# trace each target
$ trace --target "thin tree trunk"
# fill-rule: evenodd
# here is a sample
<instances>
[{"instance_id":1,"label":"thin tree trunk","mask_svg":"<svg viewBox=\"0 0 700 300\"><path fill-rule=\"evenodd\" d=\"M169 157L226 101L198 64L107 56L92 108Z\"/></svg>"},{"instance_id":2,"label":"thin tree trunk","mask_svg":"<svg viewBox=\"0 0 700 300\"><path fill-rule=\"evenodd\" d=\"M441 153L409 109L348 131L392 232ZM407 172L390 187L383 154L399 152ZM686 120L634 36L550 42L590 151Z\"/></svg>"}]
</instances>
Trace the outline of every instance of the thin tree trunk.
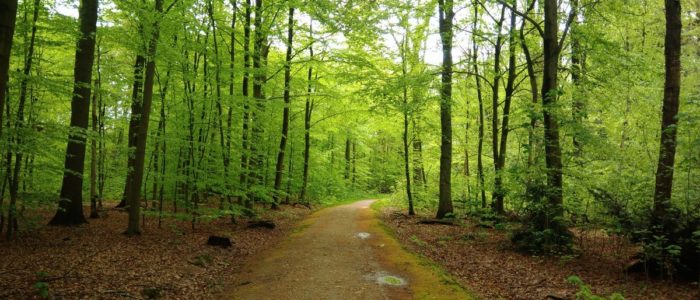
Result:
<instances>
[{"instance_id":1,"label":"thin tree trunk","mask_svg":"<svg viewBox=\"0 0 700 300\"><path fill-rule=\"evenodd\" d=\"M307 74L307 95L305 104L304 131L304 141L303 162L302 185L300 196L300 201L305 204L308 204L306 197L308 181L310 150L310 139L311 119L314 106L314 103L312 99L312 80L313 68L310 64ZM310 54L309 59L312 63L314 58L313 49L313 45L309 47ZM311 37L313 40L313 34L312 25L310 25L310 31Z\"/></svg>"},{"instance_id":2,"label":"thin tree trunk","mask_svg":"<svg viewBox=\"0 0 700 300\"><path fill-rule=\"evenodd\" d=\"M526 22L522 22L520 30L520 42L526 62L527 72L529 79L530 85L532 109L534 110L539 97L537 78L531 53L530 52L525 39L525 26ZM534 166L536 157L536 150L537 146L535 140L535 132L537 124L537 119L536 114L530 112L530 126L528 129L528 156L527 165L529 170ZM525 15L528 15L533 8L536 1L532 1Z\"/></svg>"},{"instance_id":3,"label":"thin tree trunk","mask_svg":"<svg viewBox=\"0 0 700 300\"><path fill-rule=\"evenodd\" d=\"M668 210L672 207L671 200L677 141L677 130L681 76L681 64L680 60L681 48L681 33L682 25L680 0L665 0L666 25L665 44L665 71L664 96L663 101L659 158L658 163L654 196L654 220L657 224L662 225L678 221L668 219Z\"/></svg>"},{"instance_id":4,"label":"thin tree trunk","mask_svg":"<svg viewBox=\"0 0 700 300\"><path fill-rule=\"evenodd\" d=\"M36 23L38 19L40 0L34 0L33 15L30 40L26 55L23 73L23 78L20 84L20 94L15 123L15 128L16 136L13 137L15 147L20 148L23 142L21 132L24 125L24 113L28 89L28 79L31 73L34 53L34 47L37 27ZM13 239L14 233L18 229L16 204L18 199L19 184L22 164L23 160L23 151L18 149L15 154L15 160L13 172L9 178L9 185L10 199L7 222L8 226L7 233L7 240Z\"/></svg>"},{"instance_id":5,"label":"thin tree trunk","mask_svg":"<svg viewBox=\"0 0 700 300\"><path fill-rule=\"evenodd\" d=\"M350 159L352 158L350 157L351 151L351 142L349 137L346 138L345 147L345 156L344 154L345 162L345 173L344 177L346 180L350 179L350 175L351 163Z\"/></svg>"},{"instance_id":6,"label":"thin tree trunk","mask_svg":"<svg viewBox=\"0 0 700 300\"><path fill-rule=\"evenodd\" d=\"M91 92L90 85L92 77L92 70L94 59L95 39L98 4L98 0L82 0L79 11L80 35L76 48L74 72L74 84L71 103L71 119L70 123L71 131L68 137L64 168L65 168L60 195L59 206L55 215L49 225L75 225L82 224L87 222L83 214L82 197L82 188L85 157L85 144L86 138L83 132L87 129L89 117L90 96Z\"/></svg>"},{"instance_id":7,"label":"thin tree trunk","mask_svg":"<svg viewBox=\"0 0 700 300\"><path fill-rule=\"evenodd\" d=\"M248 213L252 213L253 204L252 199L248 198L249 180L248 176L250 167L248 137L249 137L250 117L249 81L250 73L250 45L251 23L251 0L246 0L245 5L243 55L243 74L242 85L243 107L242 134L241 166L240 181L240 185L243 190L241 194L243 198L244 205Z\"/></svg>"},{"instance_id":8,"label":"thin tree trunk","mask_svg":"<svg viewBox=\"0 0 700 300\"><path fill-rule=\"evenodd\" d=\"M579 157L583 151L583 146L580 140L580 133L585 113L585 104L584 99L580 96L581 78L585 62L582 57L584 57L578 30L578 21L574 21L571 36L571 63L572 67L571 76L572 82L574 86L572 113L573 120L576 127L574 131L573 138L574 153L575 157ZM578 0L572 0L570 7L578 20Z\"/></svg>"},{"instance_id":9,"label":"thin tree trunk","mask_svg":"<svg viewBox=\"0 0 700 300\"><path fill-rule=\"evenodd\" d=\"M290 97L291 65L292 54L294 18L294 8L290 6L289 11L288 29L287 42L287 47L285 63L284 86L284 92L283 96L285 105L283 111L282 130L276 166L276 171L275 175L273 201L273 206L276 206L279 201L281 192L282 180L284 169L284 159L289 131Z\"/></svg>"},{"instance_id":10,"label":"thin tree trunk","mask_svg":"<svg viewBox=\"0 0 700 300\"><path fill-rule=\"evenodd\" d=\"M499 121L498 117L499 113L498 109L499 103L499 98L501 71L500 64L501 56L501 52L503 44L503 37L501 34L502 25L504 21L505 13L505 6L502 6L499 20L496 24L497 38L495 45L494 64L494 77L492 87L492 121L491 125L492 137L492 149L494 168L494 190L492 194L492 208L496 214L504 214L503 200L502 173L499 155L499 136L498 131Z\"/></svg>"},{"instance_id":11,"label":"thin tree trunk","mask_svg":"<svg viewBox=\"0 0 700 300\"><path fill-rule=\"evenodd\" d=\"M441 73L440 106L441 132L440 170L439 189L439 203L436 218L441 219L453 212L451 189L452 139L451 115L452 95L452 60L453 22L454 17L453 4L453 0L438 0L439 10L439 29L442 45L443 60Z\"/></svg>"},{"instance_id":12,"label":"thin tree trunk","mask_svg":"<svg viewBox=\"0 0 700 300\"><path fill-rule=\"evenodd\" d=\"M97 165L98 161L97 150L98 128L98 105L97 100L99 91L98 90L100 83L100 64L101 56L99 43L97 46L97 64L96 69L97 73L97 77L94 81L94 90L92 97L92 102L91 113L92 117L91 124L93 136L91 140L91 150L90 173L90 199L91 203L90 218L98 218L99 216L97 209Z\"/></svg>"},{"instance_id":13,"label":"thin tree trunk","mask_svg":"<svg viewBox=\"0 0 700 300\"><path fill-rule=\"evenodd\" d=\"M159 34L159 22L155 20L153 31L148 43L147 58L143 91L142 112L135 135L136 135L135 142L134 169L128 201L129 220L127 229L124 234L131 236L140 234L140 226L139 222L140 208L141 187L143 182L143 172L145 161L145 156L148 128L152 101L154 77L155 77L155 59ZM163 0L156 0L155 5L155 10L160 14L162 11Z\"/></svg>"},{"instance_id":14,"label":"thin tree trunk","mask_svg":"<svg viewBox=\"0 0 700 300\"><path fill-rule=\"evenodd\" d=\"M404 168L406 183L406 192L408 203L408 215L415 215L412 190L411 187L411 181L409 149L409 139L408 135L409 125L409 111L407 77L407 59L406 55L407 47L407 33L403 38L400 49L402 70L402 93L403 133L403 150Z\"/></svg>"},{"instance_id":15,"label":"thin tree trunk","mask_svg":"<svg viewBox=\"0 0 700 300\"><path fill-rule=\"evenodd\" d=\"M484 110L481 83L481 79L479 75L478 62L478 47L476 39L476 35L472 35L472 60L475 77L477 92L477 96L479 107L479 123L478 138L477 161L477 169L479 180L479 186L481 197L481 207L486 209L486 201L485 184L483 162L483 158L484 124ZM479 16L476 1L474 3L474 20L472 26L472 31L476 33L478 18Z\"/></svg>"},{"instance_id":16,"label":"thin tree trunk","mask_svg":"<svg viewBox=\"0 0 700 300\"><path fill-rule=\"evenodd\" d=\"M505 167L507 152L507 143L509 131L510 109L515 87L514 86L517 75L516 74L516 44L515 40L516 26L516 14L511 11L510 20L509 53L508 76L505 90L505 94L502 123L501 127L500 146L497 164L499 183L499 212L504 214L504 203L503 203L506 192L502 184L502 173ZM516 3L513 1L513 9L516 9Z\"/></svg>"}]
</instances>

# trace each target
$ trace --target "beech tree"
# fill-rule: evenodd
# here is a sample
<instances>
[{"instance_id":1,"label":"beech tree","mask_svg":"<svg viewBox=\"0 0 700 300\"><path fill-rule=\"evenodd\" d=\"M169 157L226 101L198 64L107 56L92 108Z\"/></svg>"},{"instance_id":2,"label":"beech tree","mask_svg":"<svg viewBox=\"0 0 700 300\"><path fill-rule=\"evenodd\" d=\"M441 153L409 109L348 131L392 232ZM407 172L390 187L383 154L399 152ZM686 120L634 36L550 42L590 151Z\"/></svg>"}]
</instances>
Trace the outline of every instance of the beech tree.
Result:
<instances>
[{"instance_id":1,"label":"beech tree","mask_svg":"<svg viewBox=\"0 0 700 300\"><path fill-rule=\"evenodd\" d=\"M71 118L70 125L71 131L68 137L65 159L65 169L62 183L58 210L49 224L54 225L79 225L87 222L83 214L82 193L82 188L86 146L86 131L88 127L92 73L93 69L98 4L98 0L83 0L80 5L79 12L80 33L76 47L75 58L73 94L71 101Z\"/></svg>"},{"instance_id":2,"label":"beech tree","mask_svg":"<svg viewBox=\"0 0 700 300\"><path fill-rule=\"evenodd\" d=\"M438 0L439 20L439 29L442 46L442 54L443 60L441 74L440 103L441 136L439 194L439 203L436 217L439 219L453 213L451 189L452 139L451 107L452 95L452 57L453 25L454 13L452 0Z\"/></svg>"}]
</instances>

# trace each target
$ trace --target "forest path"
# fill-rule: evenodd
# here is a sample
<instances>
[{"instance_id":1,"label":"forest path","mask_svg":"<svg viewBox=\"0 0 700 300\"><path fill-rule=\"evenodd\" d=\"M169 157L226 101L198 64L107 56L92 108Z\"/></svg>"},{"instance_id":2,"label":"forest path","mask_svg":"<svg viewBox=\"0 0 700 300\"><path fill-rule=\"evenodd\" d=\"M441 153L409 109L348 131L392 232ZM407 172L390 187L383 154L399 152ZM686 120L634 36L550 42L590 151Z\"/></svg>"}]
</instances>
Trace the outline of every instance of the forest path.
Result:
<instances>
[{"instance_id":1,"label":"forest path","mask_svg":"<svg viewBox=\"0 0 700 300\"><path fill-rule=\"evenodd\" d=\"M275 247L261 253L248 264L242 270L233 280L233 285L225 294L224 298L239 299L471 299L464 290L426 263L404 250L397 241L386 232L370 207L374 200L363 200L351 204L322 209L304 220L290 237Z\"/></svg>"}]
</instances>

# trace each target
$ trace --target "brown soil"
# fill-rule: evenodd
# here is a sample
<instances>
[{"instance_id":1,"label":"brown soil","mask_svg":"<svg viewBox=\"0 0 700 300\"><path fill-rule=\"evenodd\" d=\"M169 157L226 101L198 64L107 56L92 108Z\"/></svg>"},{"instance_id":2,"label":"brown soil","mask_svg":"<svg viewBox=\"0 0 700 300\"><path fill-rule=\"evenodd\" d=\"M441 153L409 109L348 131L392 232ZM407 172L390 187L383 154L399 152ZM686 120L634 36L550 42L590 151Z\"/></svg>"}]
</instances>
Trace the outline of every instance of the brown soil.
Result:
<instances>
[{"instance_id":1,"label":"brown soil","mask_svg":"<svg viewBox=\"0 0 700 300\"><path fill-rule=\"evenodd\" d=\"M234 277L233 284L222 297L237 299L410 299L414 298L427 299L468 299L468 295L458 286L445 284L448 280L401 248L398 243L381 228L374 213L369 207L371 199L346 205L325 209L317 212L303 222L295 233L278 246L261 253L244 267L243 271ZM392 275L406 280L406 284L393 286L379 283L377 278L382 275ZM368 238L360 238L357 233L369 233Z\"/></svg>"},{"instance_id":2,"label":"brown soil","mask_svg":"<svg viewBox=\"0 0 700 300\"><path fill-rule=\"evenodd\" d=\"M286 207L279 211L266 211L262 217L274 220L276 229L246 229L246 220L240 220L238 225L231 224L227 218L211 221L201 221L193 231L189 221L164 220L161 229L157 229L157 219L148 216L141 236L129 238L121 234L126 228L128 214L111 209L105 218L89 220L89 224L74 228L44 226L53 213L47 212L29 216L38 228L28 229L26 221L22 224L24 231L20 237L10 242L0 239L0 299L26 299L39 298L35 285L39 280L48 283L48 290L52 299L145 299L144 291L148 289L156 290L164 299L209 299L221 291L223 285L234 273L239 272L242 265L258 252L275 244L290 231L298 220L309 213L309 209ZM206 245L208 236L213 234L229 237L234 242L233 247L226 249Z\"/></svg>"},{"instance_id":3,"label":"brown soil","mask_svg":"<svg viewBox=\"0 0 700 300\"><path fill-rule=\"evenodd\" d=\"M625 274L624 268L637 249L622 237L606 234L600 230L576 230L577 244L581 249L580 255L571 257L549 258L531 256L516 252L510 246L507 231L490 228L480 228L475 220L464 219L461 226L429 225L418 224L418 221L429 216L424 215L412 217L407 216L394 209L387 209L382 214L382 218L396 233L398 239L411 250L421 254L446 268L459 282L484 299L575 299L579 288L567 282L569 276L576 275L592 288L593 292L598 295L609 295L615 292L622 293L626 299L700 299L700 290L697 283L680 283L668 281L647 279L643 274Z\"/></svg>"}]
</instances>

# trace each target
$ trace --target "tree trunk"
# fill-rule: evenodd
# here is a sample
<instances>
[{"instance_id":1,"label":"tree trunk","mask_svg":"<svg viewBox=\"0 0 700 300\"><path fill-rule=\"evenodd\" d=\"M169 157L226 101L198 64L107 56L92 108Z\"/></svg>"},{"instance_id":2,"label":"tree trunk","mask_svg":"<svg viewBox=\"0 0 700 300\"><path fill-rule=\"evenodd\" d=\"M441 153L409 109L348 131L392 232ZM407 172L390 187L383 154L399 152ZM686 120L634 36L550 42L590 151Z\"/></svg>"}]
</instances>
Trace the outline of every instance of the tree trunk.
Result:
<instances>
[{"instance_id":1,"label":"tree trunk","mask_svg":"<svg viewBox=\"0 0 700 300\"><path fill-rule=\"evenodd\" d=\"M249 178L253 187L264 185L264 180L265 169L264 162L265 152L263 148L264 144L264 127L263 118L265 107L265 99L263 87L265 81L264 62L267 54L266 35L263 25L264 0L256 0L255 7L254 31L252 61L253 61L253 82L252 86L253 96L255 103L250 116L252 121L251 136L255 143L249 143L250 152L249 163ZM254 188L249 191L250 197L249 201L257 202L260 195Z\"/></svg>"},{"instance_id":2,"label":"tree trunk","mask_svg":"<svg viewBox=\"0 0 700 300\"><path fill-rule=\"evenodd\" d=\"M314 103L312 99L312 82L313 68L310 64L307 74L307 95L305 104L304 125L304 140L303 163L302 186L300 194L300 202L307 204L306 196L308 181L310 151L310 139L311 119L314 106ZM309 59L312 63L314 58L313 51L313 44L309 48L310 55ZM310 31L311 37L313 40L313 34L312 25L310 25Z\"/></svg>"},{"instance_id":3,"label":"tree trunk","mask_svg":"<svg viewBox=\"0 0 700 300\"><path fill-rule=\"evenodd\" d=\"M440 171L439 188L439 203L436 218L441 219L453 212L451 189L452 139L451 109L452 95L452 62L453 20L454 16L453 5L453 0L439 0L439 29L442 45L443 60L441 73L440 106L441 132Z\"/></svg>"},{"instance_id":4,"label":"tree trunk","mask_svg":"<svg viewBox=\"0 0 700 300\"><path fill-rule=\"evenodd\" d=\"M140 234L140 224L139 220L140 214L141 187L143 182L143 172L145 161L145 156L148 128L152 101L154 77L155 77L155 59L159 34L159 21L155 21L153 25L153 31L149 39L147 53L147 58L143 91L142 110L135 133L135 141L134 170L132 178L131 187L127 203L129 215L128 227L124 234L131 236ZM156 0L155 5L155 9L159 15L162 13L163 0Z\"/></svg>"},{"instance_id":5,"label":"tree trunk","mask_svg":"<svg viewBox=\"0 0 700 300\"><path fill-rule=\"evenodd\" d=\"M501 128L500 145L497 164L497 175L499 179L499 186L497 187L499 199L498 200L499 213L504 213L504 203L503 203L506 192L502 184L502 173L505 167L507 152L507 142L509 131L510 109L513 95L515 91L514 88L516 77L516 44L515 40L516 26L516 14L511 11L510 18L509 54L508 75L505 91L505 96L503 110L503 115ZM516 2L513 2L513 9L516 9Z\"/></svg>"},{"instance_id":6,"label":"tree trunk","mask_svg":"<svg viewBox=\"0 0 700 300\"><path fill-rule=\"evenodd\" d=\"M351 161L351 141L349 137L346 138L345 149L345 156L344 154L345 162L345 173L344 177L347 181L348 180L350 179Z\"/></svg>"},{"instance_id":7,"label":"tree trunk","mask_svg":"<svg viewBox=\"0 0 700 300\"><path fill-rule=\"evenodd\" d=\"M494 64L494 77L492 85L492 121L491 125L492 137L492 149L494 168L494 190L492 194L492 208L496 214L504 214L503 200L502 173L500 162L498 125L499 126L498 112L499 98L501 70L500 66L501 54L503 43L503 37L501 34L502 25L504 21L505 13L505 5L501 9L500 18L496 24L497 38L495 45Z\"/></svg>"},{"instance_id":8,"label":"tree trunk","mask_svg":"<svg viewBox=\"0 0 700 300\"><path fill-rule=\"evenodd\" d=\"M522 22L520 30L520 42L526 62L527 72L530 84L532 110L534 110L539 97L537 78L534 63L525 39L525 26L526 22ZM536 157L536 151L535 132L537 124L537 118L535 113L530 113L530 126L528 129L528 156L527 165L529 170L534 166ZM533 9L535 1L533 1L528 8L526 15ZM528 182L530 182L530 178L528 178Z\"/></svg>"},{"instance_id":9,"label":"tree trunk","mask_svg":"<svg viewBox=\"0 0 700 300\"><path fill-rule=\"evenodd\" d=\"M100 83L100 61L101 57L99 43L97 46L97 64L96 69L97 73L97 77L94 81L94 90L92 98L91 116L92 114L91 127L93 135L91 142L91 150L90 173L90 199L91 203L90 212L90 218L98 218L99 216L97 209L97 167L98 161L97 150L98 128L98 105L97 100L99 91L98 90Z\"/></svg>"},{"instance_id":10,"label":"tree trunk","mask_svg":"<svg viewBox=\"0 0 700 300\"><path fill-rule=\"evenodd\" d=\"M411 181L409 149L409 139L408 134L409 126L409 111L407 77L407 59L406 55L407 47L407 33L403 38L400 48L402 71L402 101L403 124L403 150L404 168L406 183L406 192L408 203L408 215L415 215L412 191L411 188Z\"/></svg>"},{"instance_id":11,"label":"tree trunk","mask_svg":"<svg viewBox=\"0 0 700 300\"><path fill-rule=\"evenodd\" d=\"M241 194L243 198L243 203L248 211L252 210L253 206L252 198L250 200L248 196L249 182L248 175L250 167L248 137L249 137L250 117L249 81L250 73L250 44L251 22L251 0L246 0L245 5L244 28L243 55L243 76L242 83L243 111L241 148L241 162L240 185L243 190Z\"/></svg>"},{"instance_id":12,"label":"tree trunk","mask_svg":"<svg viewBox=\"0 0 700 300\"><path fill-rule=\"evenodd\" d=\"M662 225L678 220L668 220L667 211L672 207L671 200L675 159L677 130L681 76L681 64L680 60L681 48L681 31L682 25L680 0L665 0L666 25L665 46L665 73L664 94L662 112L661 132L659 157L656 175L656 180L654 196L654 218L656 223Z\"/></svg>"},{"instance_id":13,"label":"tree trunk","mask_svg":"<svg viewBox=\"0 0 700 300\"><path fill-rule=\"evenodd\" d=\"M132 176L134 165L134 158L133 151L135 144L135 133L138 126L138 121L141 117L142 111L142 104L143 74L145 63L146 63L145 58L142 54L138 54L134 66L134 80L132 90L131 112L127 140L127 173L125 179L124 189L120 203L116 207L120 208L127 206L127 200L129 192L131 189Z\"/></svg>"},{"instance_id":14,"label":"tree trunk","mask_svg":"<svg viewBox=\"0 0 700 300\"><path fill-rule=\"evenodd\" d=\"M34 47L37 27L36 23L38 19L40 0L34 0L33 15L30 40L26 55L25 65L23 71L23 77L20 84L20 94L15 123L15 128L16 136L13 137L15 147L21 148L23 141L23 137L21 133L23 127L25 126L24 121L24 113L28 90L28 79L31 74L34 52ZM13 172L9 177L10 199L7 222L8 226L7 233L7 239L9 240L13 238L14 231L18 229L16 204L18 199L19 184L22 164L23 160L23 153L21 149L17 149L15 155L15 162Z\"/></svg>"},{"instance_id":15,"label":"tree trunk","mask_svg":"<svg viewBox=\"0 0 700 300\"><path fill-rule=\"evenodd\" d=\"M583 146L580 140L580 136L581 126L583 126L583 119L585 115L585 104L584 99L580 96L581 80L585 62L584 59L583 50L581 46L580 35L578 27L578 22L579 21L574 21L571 36L571 63L572 67L571 76L572 82L574 86L572 111L572 115L575 128L572 140L573 140L574 152L575 157L579 157L583 151ZM571 7L576 20L578 19L578 0L572 0Z\"/></svg>"},{"instance_id":16,"label":"tree trunk","mask_svg":"<svg viewBox=\"0 0 700 300\"><path fill-rule=\"evenodd\" d=\"M478 56L479 48L476 39L476 35L472 35L472 61L476 84L477 92L477 97L479 108L479 122L478 137L477 160L477 168L479 183L479 187L481 199L481 207L486 209L486 201L485 184L483 162L483 152L484 130L484 109L481 85L481 80L478 67ZM476 1L473 3L474 9L474 19L472 25L472 32L476 32L479 16Z\"/></svg>"},{"instance_id":17,"label":"tree trunk","mask_svg":"<svg viewBox=\"0 0 700 300\"><path fill-rule=\"evenodd\" d=\"M9 71L11 52L12 48L15 25L17 10L17 0L0 0L0 137L2 137L3 115L5 104L8 80L9 80Z\"/></svg>"},{"instance_id":18,"label":"tree trunk","mask_svg":"<svg viewBox=\"0 0 700 300\"><path fill-rule=\"evenodd\" d=\"M282 179L284 171L284 160L289 130L290 97L291 66L293 38L294 16L294 8L290 6L289 11L287 46L285 63L284 86L284 92L283 96L285 105L283 111L282 129L278 155L277 157L275 179L274 184L273 205L278 205L281 193Z\"/></svg>"},{"instance_id":19,"label":"tree trunk","mask_svg":"<svg viewBox=\"0 0 700 300\"><path fill-rule=\"evenodd\" d=\"M555 105L557 100L558 92L557 80L559 59L558 32L558 21L557 0L544 0L544 65L542 91L543 101L544 131L545 154L547 171L547 197L552 210L551 212L553 216L558 216L563 215L562 166L562 161L559 134L559 126L557 118L555 114Z\"/></svg>"},{"instance_id":20,"label":"tree trunk","mask_svg":"<svg viewBox=\"0 0 700 300\"><path fill-rule=\"evenodd\" d=\"M95 40L98 0L82 0L79 11L80 37L78 41L75 55L74 78L74 84L71 103L71 119L70 123L71 131L68 137L64 168L65 168L60 195L59 206L55 215L49 225L75 225L82 224L87 222L83 214L82 199L82 188L86 146L85 145L86 138L84 133L88 125L91 88L90 84L92 77L92 69L94 60Z\"/></svg>"}]
</instances>

